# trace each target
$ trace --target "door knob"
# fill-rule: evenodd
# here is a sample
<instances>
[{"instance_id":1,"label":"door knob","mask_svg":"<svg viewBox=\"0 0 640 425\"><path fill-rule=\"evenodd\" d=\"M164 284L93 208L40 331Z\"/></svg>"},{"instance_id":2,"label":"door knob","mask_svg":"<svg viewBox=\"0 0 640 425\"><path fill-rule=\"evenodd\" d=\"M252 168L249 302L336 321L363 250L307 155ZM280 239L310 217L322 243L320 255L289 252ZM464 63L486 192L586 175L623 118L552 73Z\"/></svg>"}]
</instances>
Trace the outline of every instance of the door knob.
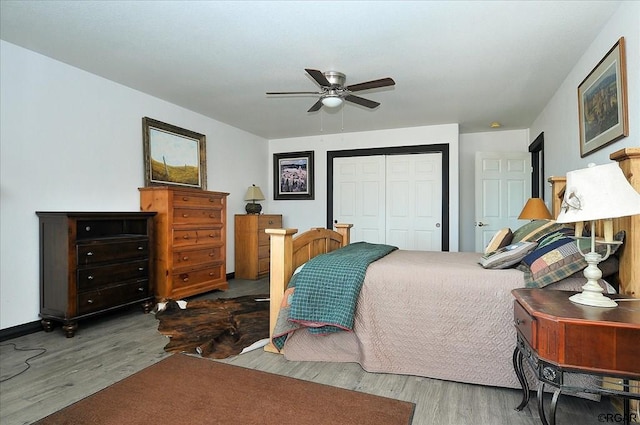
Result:
<instances>
[{"instance_id":1,"label":"door knob","mask_svg":"<svg viewBox=\"0 0 640 425\"><path fill-rule=\"evenodd\" d=\"M489 225L488 223L478 222L477 225L479 227L487 226Z\"/></svg>"}]
</instances>

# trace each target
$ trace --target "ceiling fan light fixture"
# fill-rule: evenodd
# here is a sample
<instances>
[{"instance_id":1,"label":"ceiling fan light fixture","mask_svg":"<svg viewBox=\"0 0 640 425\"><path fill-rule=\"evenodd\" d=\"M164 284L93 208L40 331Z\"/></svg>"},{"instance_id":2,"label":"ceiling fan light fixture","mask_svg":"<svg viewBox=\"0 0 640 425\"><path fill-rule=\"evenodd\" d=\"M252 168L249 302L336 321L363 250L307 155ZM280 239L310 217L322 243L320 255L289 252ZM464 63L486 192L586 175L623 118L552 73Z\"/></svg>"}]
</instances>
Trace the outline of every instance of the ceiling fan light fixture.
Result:
<instances>
[{"instance_id":1,"label":"ceiling fan light fixture","mask_svg":"<svg viewBox=\"0 0 640 425\"><path fill-rule=\"evenodd\" d=\"M332 96L327 96L322 99L322 104L327 107L332 108L334 108L340 106L343 102L342 98L336 95L330 95Z\"/></svg>"}]
</instances>

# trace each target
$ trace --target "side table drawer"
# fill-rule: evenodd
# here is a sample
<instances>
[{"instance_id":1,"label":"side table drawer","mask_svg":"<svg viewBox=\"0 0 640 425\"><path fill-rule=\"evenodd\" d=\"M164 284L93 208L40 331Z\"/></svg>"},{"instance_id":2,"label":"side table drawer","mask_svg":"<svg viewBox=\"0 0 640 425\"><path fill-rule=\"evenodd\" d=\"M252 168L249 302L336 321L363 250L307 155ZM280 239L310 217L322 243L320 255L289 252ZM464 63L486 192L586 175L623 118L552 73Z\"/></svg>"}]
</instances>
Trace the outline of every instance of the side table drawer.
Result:
<instances>
[{"instance_id":1,"label":"side table drawer","mask_svg":"<svg viewBox=\"0 0 640 425\"><path fill-rule=\"evenodd\" d=\"M526 340L533 349L537 349L536 332L536 327L535 318L531 317L523 307L516 301L514 301L514 324L517 330Z\"/></svg>"}]
</instances>

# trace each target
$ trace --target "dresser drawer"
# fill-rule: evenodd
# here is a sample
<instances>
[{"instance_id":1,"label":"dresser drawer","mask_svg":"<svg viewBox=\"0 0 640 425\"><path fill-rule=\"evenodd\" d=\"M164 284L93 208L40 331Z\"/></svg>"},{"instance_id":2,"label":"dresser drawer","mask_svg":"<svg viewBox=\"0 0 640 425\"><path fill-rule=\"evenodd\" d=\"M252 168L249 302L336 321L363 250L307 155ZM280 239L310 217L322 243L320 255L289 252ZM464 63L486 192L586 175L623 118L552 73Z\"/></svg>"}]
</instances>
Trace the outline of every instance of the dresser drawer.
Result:
<instances>
[{"instance_id":1,"label":"dresser drawer","mask_svg":"<svg viewBox=\"0 0 640 425\"><path fill-rule=\"evenodd\" d=\"M211 207L220 210L224 207L223 200L224 202L224 197L217 195L202 193L202 194L178 192L173 193L173 205L176 207Z\"/></svg>"},{"instance_id":2,"label":"dresser drawer","mask_svg":"<svg viewBox=\"0 0 640 425\"><path fill-rule=\"evenodd\" d=\"M223 258L222 247L213 247L193 250L175 250L173 254L173 266L177 268L194 267L213 262L220 262Z\"/></svg>"},{"instance_id":3,"label":"dresser drawer","mask_svg":"<svg viewBox=\"0 0 640 425\"><path fill-rule=\"evenodd\" d=\"M204 245L208 245L214 243L219 243L222 239L222 228L200 228L198 229L173 229L172 246L176 248L189 246Z\"/></svg>"},{"instance_id":4,"label":"dresser drawer","mask_svg":"<svg viewBox=\"0 0 640 425\"><path fill-rule=\"evenodd\" d=\"M225 269L223 264L219 264L215 265L212 265L206 268L187 272L179 273L173 275L173 288L174 290L185 287L198 286L198 285L207 284L214 282L221 281L221 282L226 280L226 276L224 272Z\"/></svg>"},{"instance_id":5,"label":"dresser drawer","mask_svg":"<svg viewBox=\"0 0 640 425\"><path fill-rule=\"evenodd\" d=\"M270 260L271 259L268 258L264 259L259 259L258 262L258 272L260 275L267 274L270 272Z\"/></svg>"},{"instance_id":6,"label":"dresser drawer","mask_svg":"<svg viewBox=\"0 0 640 425\"><path fill-rule=\"evenodd\" d=\"M536 338L536 322L535 318L531 317L523 307L516 301L514 301L514 323L518 332L522 335L533 349L537 349Z\"/></svg>"},{"instance_id":7,"label":"dresser drawer","mask_svg":"<svg viewBox=\"0 0 640 425\"><path fill-rule=\"evenodd\" d=\"M135 258L148 258L149 254L149 242L147 238L140 238L136 240L129 240L125 241L112 239L77 245L77 262L79 266L89 265Z\"/></svg>"},{"instance_id":8,"label":"dresser drawer","mask_svg":"<svg viewBox=\"0 0 640 425\"><path fill-rule=\"evenodd\" d=\"M76 236L78 240L103 238L110 237L128 235L146 235L148 223L146 219L134 218L123 218L121 219L111 218L109 219L96 219L78 220L76 223Z\"/></svg>"},{"instance_id":9,"label":"dresser drawer","mask_svg":"<svg viewBox=\"0 0 640 425\"><path fill-rule=\"evenodd\" d=\"M266 259L268 260L270 256L270 246L268 245L260 245L258 248L258 259Z\"/></svg>"},{"instance_id":10,"label":"dresser drawer","mask_svg":"<svg viewBox=\"0 0 640 425\"><path fill-rule=\"evenodd\" d=\"M264 229L271 228L282 228L282 223L281 216L269 215L261 215L258 219L258 228L260 232L264 233Z\"/></svg>"},{"instance_id":11,"label":"dresser drawer","mask_svg":"<svg viewBox=\"0 0 640 425\"><path fill-rule=\"evenodd\" d=\"M147 279L149 271L149 263L148 259L138 261L112 264L99 267L80 268L77 272L77 286L80 293L101 286L133 279Z\"/></svg>"},{"instance_id":12,"label":"dresser drawer","mask_svg":"<svg viewBox=\"0 0 640 425\"><path fill-rule=\"evenodd\" d=\"M185 224L190 225L203 225L222 224L223 221L222 216L222 210L216 209L201 209L179 208L175 208L173 211L174 216L173 223L177 225Z\"/></svg>"},{"instance_id":13,"label":"dresser drawer","mask_svg":"<svg viewBox=\"0 0 640 425\"><path fill-rule=\"evenodd\" d=\"M115 306L138 301L147 298L149 295L148 287L149 288L148 280L140 280L125 284L104 288L99 290L81 293L78 296L78 311L79 315L91 313Z\"/></svg>"}]
</instances>

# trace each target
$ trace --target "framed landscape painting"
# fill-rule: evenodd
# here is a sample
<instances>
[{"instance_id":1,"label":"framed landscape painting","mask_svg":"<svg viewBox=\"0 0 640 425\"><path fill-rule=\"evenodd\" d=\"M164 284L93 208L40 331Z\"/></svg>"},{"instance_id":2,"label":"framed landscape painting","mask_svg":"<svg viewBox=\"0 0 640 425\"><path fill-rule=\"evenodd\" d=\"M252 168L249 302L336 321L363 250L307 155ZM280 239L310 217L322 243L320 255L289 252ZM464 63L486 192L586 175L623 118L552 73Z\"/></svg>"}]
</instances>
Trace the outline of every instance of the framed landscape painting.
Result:
<instances>
[{"instance_id":1,"label":"framed landscape painting","mask_svg":"<svg viewBox=\"0 0 640 425\"><path fill-rule=\"evenodd\" d=\"M278 153L274 154L274 200L293 200L298 199L310 200L314 199L314 151L306 151L304 152Z\"/></svg>"},{"instance_id":2,"label":"framed landscape painting","mask_svg":"<svg viewBox=\"0 0 640 425\"><path fill-rule=\"evenodd\" d=\"M164 185L175 185L206 190L206 136L195 132L149 118L143 117L143 139L145 171L145 186Z\"/></svg>"},{"instance_id":3,"label":"framed landscape painting","mask_svg":"<svg viewBox=\"0 0 640 425\"><path fill-rule=\"evenodd\" d=\"M622 36L578 87L580 144L581 157L584 157L605 146L628 135L627 87L626 80L626 67L624 38Z\"/></svg>"}]
</instances>

